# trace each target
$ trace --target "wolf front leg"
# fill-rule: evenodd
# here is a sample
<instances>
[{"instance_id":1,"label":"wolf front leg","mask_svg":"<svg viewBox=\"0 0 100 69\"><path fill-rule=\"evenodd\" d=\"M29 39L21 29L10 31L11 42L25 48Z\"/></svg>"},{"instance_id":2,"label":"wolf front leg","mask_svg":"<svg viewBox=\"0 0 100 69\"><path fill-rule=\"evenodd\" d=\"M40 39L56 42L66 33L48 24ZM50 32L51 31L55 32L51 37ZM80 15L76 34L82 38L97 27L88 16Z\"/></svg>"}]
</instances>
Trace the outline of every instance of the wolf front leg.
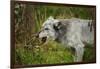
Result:
<instances>
[{"instance_id":1,"label":"wolf front leg","mask_svg":"<svg viewBox=\"0 0 100 69\"><path fill-rule=\"evenodd\" d=\"M82 62L83 57L84 53L84 46L82 45L77 45L79 46L75 47L75 56L74 61L77 62Z\"/></svg>"}]
</instances>

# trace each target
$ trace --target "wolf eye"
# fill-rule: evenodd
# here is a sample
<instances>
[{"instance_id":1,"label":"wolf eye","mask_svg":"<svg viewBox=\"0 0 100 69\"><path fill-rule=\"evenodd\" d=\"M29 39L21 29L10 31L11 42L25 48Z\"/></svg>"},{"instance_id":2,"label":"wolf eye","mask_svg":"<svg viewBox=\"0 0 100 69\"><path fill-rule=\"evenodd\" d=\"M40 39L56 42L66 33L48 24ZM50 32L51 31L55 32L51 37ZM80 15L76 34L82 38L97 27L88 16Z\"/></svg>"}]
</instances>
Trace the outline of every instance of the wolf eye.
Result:
<instances>
[{"instance_id":1,"label":"wolf eye","mask_svg":"<svg viewBox=\"0 0 100 69\"><path fill-rule=\"evenodd\" d=\"M58 27L54 25L53 28L57 31L60 29Z\"/></svg>"},{"instance_id":2,"label":"wolf eye","mask_svg":"<svg viewBox=\"0 0 100 69\"><path fill-rule=\"evenodd\" d=\"M45 28L45 30L49 30L49 28Z\"/></svg>"}]
</instances>

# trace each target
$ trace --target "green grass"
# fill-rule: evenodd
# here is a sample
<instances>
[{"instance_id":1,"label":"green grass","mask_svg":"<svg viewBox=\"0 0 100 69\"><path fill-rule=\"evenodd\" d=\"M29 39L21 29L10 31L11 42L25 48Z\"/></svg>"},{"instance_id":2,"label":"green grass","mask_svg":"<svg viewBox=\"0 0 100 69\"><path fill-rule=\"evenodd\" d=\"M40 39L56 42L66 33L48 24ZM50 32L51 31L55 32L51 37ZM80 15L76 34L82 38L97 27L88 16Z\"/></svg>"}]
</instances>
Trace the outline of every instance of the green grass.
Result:
<instances>
[{"instance_id":1,"label":"green grass","mask_svg":"<svg viewBox=\"0 0 100 69\"><path fill-rule=\"evenodd\" d=\"M86 44L86 46L83 58L84 62L92 62L96 61L95 58L96 58L95 53L95 47L91 44Z\"/></svg>"},{"instance_id":2,"label":"green grass","mask_svg":"<svg viewBox=\"0 0 100 69\"><path fill-rule=\"evenodd\" d=\"M25 64L27 65L34 64L50 64L65 63L70 63L74 62L73 59L74 55L71 50L72 49L66 48L62 45L52 41L51 41L49 42L47 43L49 44L45 44L41 46L37 47L26 47L22 46L17 48L16 51L16 64L23 64L21 65ZM95 56L93 52L94 52L93 49L94 48L90 46L86 48L85 49L85 54L84 52L83 62L93 62L95 58ZM19 59L18 57L19 55Z\"/></svg>"},{"instance_id":3,"label":"green grass","mask_svg":"<svg viewBox=\"0 0 100 69\"><path fill-rule=\"evenodd\" d=\"M64 47L62 45L55 42L49 42L48 45L43 45L40 47L36 47L38 48L34 47L26 48L24 46L20 46L22 47L16 49L16 58L17 58L18 54L19 55L19 59L16 59L16 64L17 63L18 64L48 64L61 63L68 62L66 63L71 62L73 62L73 56L71 52L70 52Z\"/></svg>"}]
</instances>

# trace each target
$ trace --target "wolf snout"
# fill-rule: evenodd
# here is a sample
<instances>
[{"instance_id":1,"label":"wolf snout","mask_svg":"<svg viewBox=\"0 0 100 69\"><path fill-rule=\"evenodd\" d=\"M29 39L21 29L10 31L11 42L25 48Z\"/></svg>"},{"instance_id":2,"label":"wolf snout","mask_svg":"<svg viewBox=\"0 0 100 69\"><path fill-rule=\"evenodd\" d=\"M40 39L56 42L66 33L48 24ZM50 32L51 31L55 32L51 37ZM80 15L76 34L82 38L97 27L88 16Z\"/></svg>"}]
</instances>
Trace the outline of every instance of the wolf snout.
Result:
<instances>
[{"instance_id":1,"label":"wolf snout","mask_svg":"<svg viewBox=\"0 0 100 69\"><path fill-rule=\"evenodd\" d=\"M38 36L40 35L40 32L38 32L35 37L39 39L41 42L42 40L42 43L46 42L47 38L46 36L41 36L43 37Z\"/></svg>"},{"instance_id":2,"label":"wolf snout","mask_svg":"<svg viewBox=\"0 0 100 69\"><path fill-rule=\"evenodd\" d=\"M37 32L35 37L38 38L39 38L40 31L39 33L38 31L38 34Z\"/></svg>"}]
</instances>

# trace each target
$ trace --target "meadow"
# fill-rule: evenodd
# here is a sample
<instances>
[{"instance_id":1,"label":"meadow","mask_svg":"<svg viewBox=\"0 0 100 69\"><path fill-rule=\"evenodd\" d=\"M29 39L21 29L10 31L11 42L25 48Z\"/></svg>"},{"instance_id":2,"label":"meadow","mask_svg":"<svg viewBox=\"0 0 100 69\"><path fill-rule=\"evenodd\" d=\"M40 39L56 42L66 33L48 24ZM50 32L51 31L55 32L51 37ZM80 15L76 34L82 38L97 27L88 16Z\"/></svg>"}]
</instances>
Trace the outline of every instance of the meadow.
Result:
<instances>
[{"instance_id":1,"label":"meadow","mask_svg":"<svg viewBox=\"0 0 100 69\"><path fill-rule=\"evenodd\" d=\"M53 64L70 63L74 62L73 60L74 56L74 52L71 48L67 48L61 44L54 41L50 41L45 44L41 44L41 40L40 42L39 39L35 38L35 34L39 32L43 23L49 16L53 16L55 19L58 18L63 19L75 17L77 18L88 19L93 19L94 13L94 8L86 7L81 7L75 6L77 7L69 6L65 6L59 5L61 6L53 5L43 5L39 4L37 5L21 4L17 4L16 2L14 10L15 16L15 64L18 65L25 65L47 64ZM95 55L94 48L93 44L86 44L85 52L84 55L83 62L93 62L95 59Z\"/></svg>"}]
</instances>

